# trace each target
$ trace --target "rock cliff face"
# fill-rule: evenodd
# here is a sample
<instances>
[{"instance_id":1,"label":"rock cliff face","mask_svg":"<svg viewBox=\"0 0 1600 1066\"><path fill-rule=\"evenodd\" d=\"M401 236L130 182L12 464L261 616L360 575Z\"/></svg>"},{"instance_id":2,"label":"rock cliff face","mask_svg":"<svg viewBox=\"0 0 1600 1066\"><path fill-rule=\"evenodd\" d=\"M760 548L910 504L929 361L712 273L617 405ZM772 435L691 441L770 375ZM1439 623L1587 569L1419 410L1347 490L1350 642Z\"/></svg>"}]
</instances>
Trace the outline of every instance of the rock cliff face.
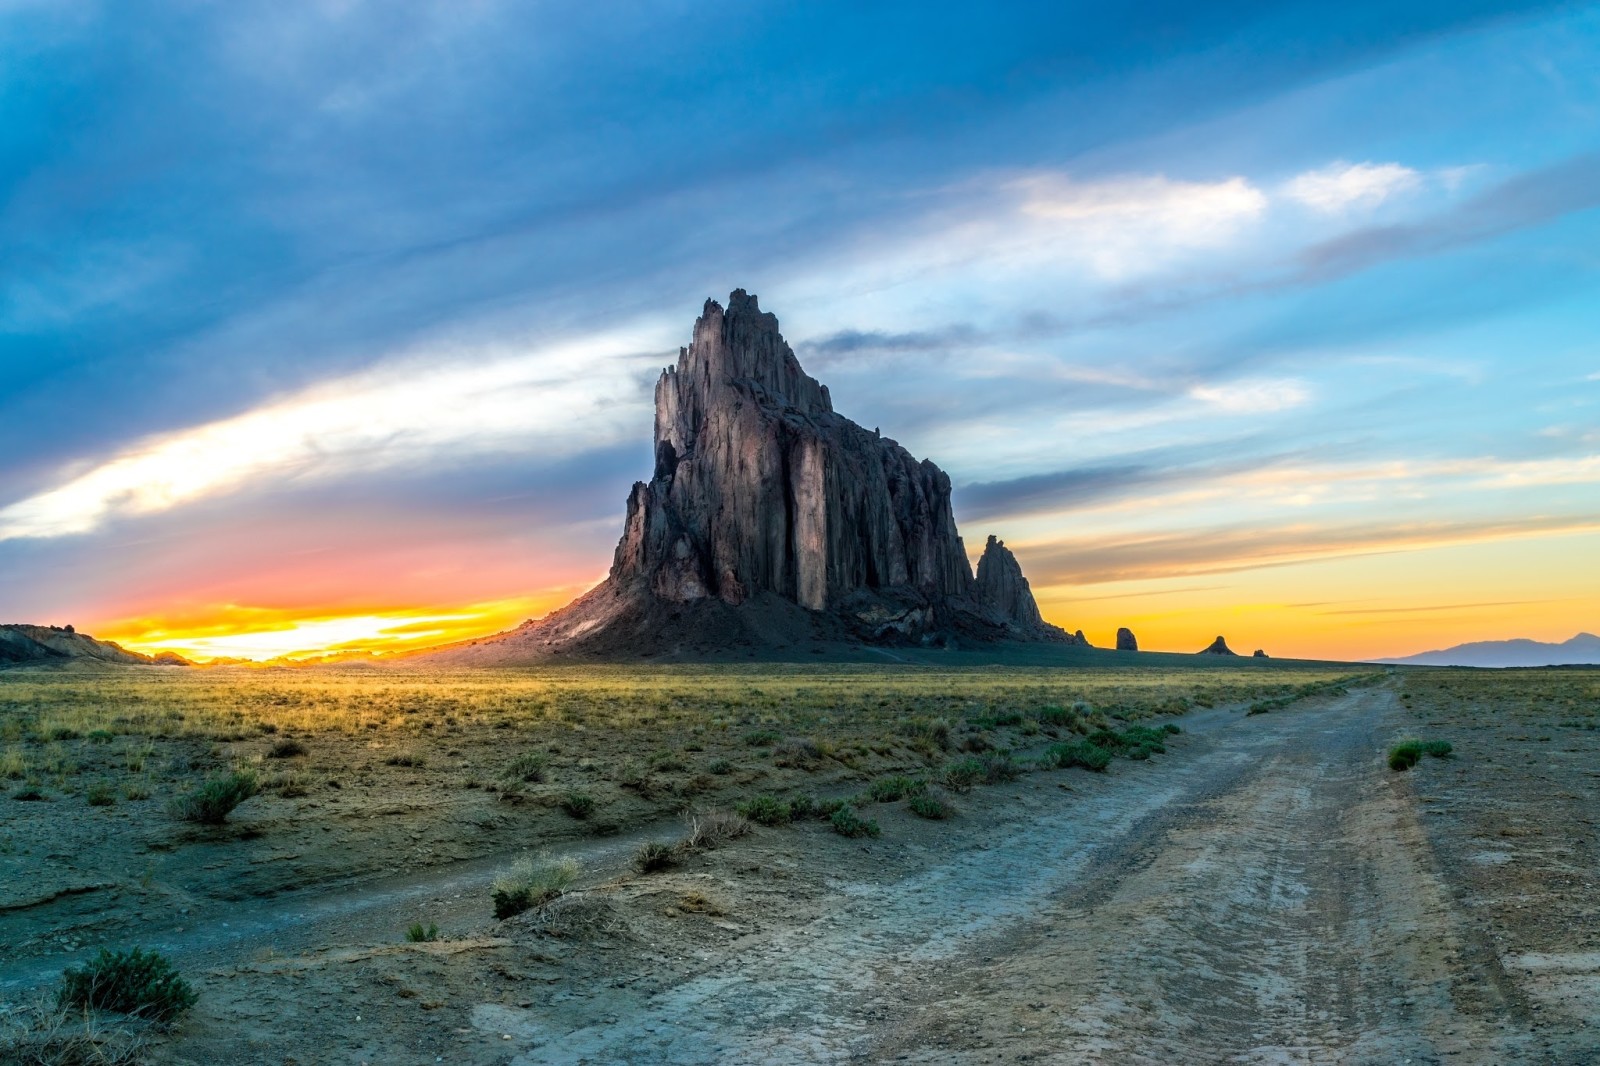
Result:
<instances>
[{"instance_id":1,"label":"rock cliff face","mask_svg":"<svg viewBox=\"0 0 1600 1066\"><path fill-rule=\"evenodd\" d=\"M1123 627L1118 629L1116 636L1116 651L1138 651L1138 644L1134 634L1129 628Z\"/></svg>"},{"instance_id":2,"label":"rock cliff face","mask_svg":"<svg viewBox=\"0 0 1600 1066\"><path fill-rule=\"evenodd\" d=\"M622 534L607 581L565 609L455 656L488 661L520 657L507 641L533 653L682 654L729 641L743 647L814 639L934 643L961 640L1082 641L1043 621L1016 558L991 536L974 576L952 514L950 479L936 465L834 412L827 388L806 374L779 331L777 317L760 309L756 298L738 289L725 308L709 299L675 365L665 369L655 387L654 471L630 491Z\"/></svg>"}]
</instances>

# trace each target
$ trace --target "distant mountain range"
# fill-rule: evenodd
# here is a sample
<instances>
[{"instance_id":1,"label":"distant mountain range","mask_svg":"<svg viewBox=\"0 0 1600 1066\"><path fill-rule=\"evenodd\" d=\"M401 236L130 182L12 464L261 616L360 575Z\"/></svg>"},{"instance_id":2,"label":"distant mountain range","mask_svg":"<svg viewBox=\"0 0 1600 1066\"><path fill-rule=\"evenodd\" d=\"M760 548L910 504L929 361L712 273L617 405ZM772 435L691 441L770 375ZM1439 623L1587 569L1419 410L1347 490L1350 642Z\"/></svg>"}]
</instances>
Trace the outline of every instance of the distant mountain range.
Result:
<instances>
[{"instance_id":1,"label":"distant mountain range","mask_svg":"<svg viewBox=\"0 0 1600 1066\"><path fill-rule=\"evenodd\" d=\"M1489 667L1532 667L1565 665L1600 664L1600 637L1589 633L1581 633L1560 644L1523 639L1474 642L1405 657L1372 660L1379 663L1412 665Z\"/></svg>"},{"instance_id":2,"label":"distant mountain range","mask_svg":"<svg viewBox=\"0 0 1600 1066\"><path fill-rule=\"evenodd\" d=\"M172 652L153 657L129 651L110 641L101 641L75 631L72 626L59 627L22 624L0 624L0 665L55 664L92 661L125 665L189 665L187 661Z\"/></svg>"}]
</instances>

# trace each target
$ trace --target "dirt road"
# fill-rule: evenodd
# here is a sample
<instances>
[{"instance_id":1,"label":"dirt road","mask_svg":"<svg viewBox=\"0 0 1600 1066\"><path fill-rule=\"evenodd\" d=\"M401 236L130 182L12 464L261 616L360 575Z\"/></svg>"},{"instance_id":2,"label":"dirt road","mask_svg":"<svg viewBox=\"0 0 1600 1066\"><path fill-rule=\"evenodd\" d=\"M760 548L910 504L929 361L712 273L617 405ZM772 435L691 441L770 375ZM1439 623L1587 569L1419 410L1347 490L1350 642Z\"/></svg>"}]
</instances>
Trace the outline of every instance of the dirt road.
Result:
<instances>
[{"instance_id":1,"label":"dirt road","mask_svg":"<svg viewBox=\"0 0 1600 1066\"><path fill-rule=\"evenodd\" d=\"M1537 1061L1527 1013L1481 945L1466 939L1396 778L1380 761L1393 693L1377 688L1328 703L1243 720L1212 715L1191 724L1192 749L1157 772L1123 775L1119 785L996 830L986 844L901 879L850 887L826 917L743 946L734 956L637 1004L611 1004L616 1020L560 1034L529 1023L521 1032L532 1045L519 1061L678 1062L952 1061L1392 1063Z\"/></svg>"}]
</instances>

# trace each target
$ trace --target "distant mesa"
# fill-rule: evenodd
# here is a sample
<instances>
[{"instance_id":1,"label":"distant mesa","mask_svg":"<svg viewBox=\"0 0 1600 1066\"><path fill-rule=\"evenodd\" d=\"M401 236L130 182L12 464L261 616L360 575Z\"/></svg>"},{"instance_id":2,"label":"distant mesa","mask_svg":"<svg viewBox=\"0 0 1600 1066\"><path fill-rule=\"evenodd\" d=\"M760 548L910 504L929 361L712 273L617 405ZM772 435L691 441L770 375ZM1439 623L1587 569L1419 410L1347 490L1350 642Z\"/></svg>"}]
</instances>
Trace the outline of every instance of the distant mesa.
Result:
<instances>
[{"instance_id":1,"label":"distant mesa","mask_svg":"<svg viewBox=\"0 0 1600 1066\"><path fill-rule=\"evenodd\" d=\"M665 368L655 387L654 471L631 490L609 577L572 604L505 634L424 653L437 661L491 665L567 657L611 659L715 657L847 643L934 646L1003 642L1088 643L1043 620L1019 563L1002 541L990 535L974 574L952 514L950 478L932 462L915 458L899 444L834 412L827 388L806 374L779 332L777 317L760 309L756 297L737 289L725 308L709 299L675 365Z\"/></svg>"},{"instance_id":2,"label":"distant mesa","mask_svg":"<svg viewBox=\"0 0 1600 1066\"><path fill-rule=\"evenodd\" d=\"M1116 651L1138 651L1138 644L1134 634L1129 628L1124 627L1117 629L1116 638Z\"/></svg>"},{"instance_id":3,"label":"distant mesa","mask_svg":"<svg viewBox=\"0 0 1600 1066\"><path fill-rule=\"evenodd\" d=\"M155 657L129 651L112 642L98 640L78 632L70 625L60 627L23 624L2 624L0 628L0 665L63 665L75 662L98 662L125 665L160 666L189 666L189 661L171 652L165 652Z\"/></svg>"},{"instance_id":4,"label":"distant mesa","mask_svg":"<svg viewBox=\"0 0 1600 1066\"><path fill-rule=\"evenodd\" d=\"M1373 660L1388 664L1504 668L1600 664L1600 636L1588 633L1579 633L1567 641L1555 643L1526 639L1474 642L1405 657Z\"/></svg>"},{"instance_id":5,"label":"distant mesa","mask_svg":"<svg viewBox=\"0 0 1600 1066\"><path fill-rule=\"evenodd\" d=\"M1263 658L1261 659L1269 658L1268 654L1263 649L1256 649L1252 654L1252 658Z\"/></svg>"},{"instance_id":6,"label":"distant mesa","mask_svg":"<svg viewBox=\"0 0 1600 1066\"><path fill-rule=\"evenodd\" d=\"M1197 654L1204 655L1236 656L1236 653L1231 650L1227 645L1223 636L1219 635L1215 639L1212 644Z\"/></svg>"}]
</instances>

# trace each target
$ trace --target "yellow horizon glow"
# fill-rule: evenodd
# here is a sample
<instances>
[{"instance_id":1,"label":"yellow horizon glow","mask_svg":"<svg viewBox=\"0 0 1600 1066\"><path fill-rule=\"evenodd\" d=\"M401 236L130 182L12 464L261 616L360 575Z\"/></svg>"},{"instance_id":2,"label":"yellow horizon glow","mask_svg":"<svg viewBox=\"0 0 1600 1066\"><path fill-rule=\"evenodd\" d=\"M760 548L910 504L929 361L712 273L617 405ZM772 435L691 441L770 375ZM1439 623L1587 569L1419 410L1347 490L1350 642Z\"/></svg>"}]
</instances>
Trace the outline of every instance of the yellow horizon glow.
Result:
<instances>
[{"instance_id":1,"label":"yellow horizon glow","mask_svg":"<svg viewBox=\"0 0 1600 1066\"><path fill-rule=\"evenodd\" d=\"M564 604L578 593L564 587L533 596L453 606L351 608L343 611L246 607L233 604L195 611L178 618L131 619L105 625L95 635L149 656L170 651L202 664L219 659L242 659L257 662L312 659L333 656L386 656L483 637L505 631Z\"/></svg>"}]
</instances>

